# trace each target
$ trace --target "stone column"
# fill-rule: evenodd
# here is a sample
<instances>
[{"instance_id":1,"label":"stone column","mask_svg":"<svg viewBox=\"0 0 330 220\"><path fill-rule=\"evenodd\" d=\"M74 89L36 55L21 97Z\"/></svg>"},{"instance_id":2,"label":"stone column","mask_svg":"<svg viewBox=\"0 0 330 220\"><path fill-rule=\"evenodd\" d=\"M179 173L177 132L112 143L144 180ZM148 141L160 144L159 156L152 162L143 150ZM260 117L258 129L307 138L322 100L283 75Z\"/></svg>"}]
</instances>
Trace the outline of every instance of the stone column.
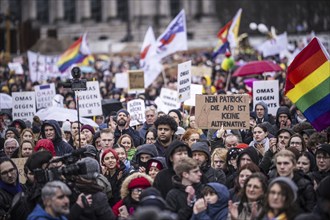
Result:
<instances>
[{"instance_id":1,"label":"stone column","mask_svg":"<svg viewBox=\"0 0 330 220\"><path fill-rule=\"evenodd\" d=\"M201 13L205 16L209 17L213 17L215 14L215 1L213 0L203 0L202 3L203 13Z\"/></svg>"},{"instance_id":2,"label":"stone column","mask_svg":"<svg viewBox=\"0 0 330 220\"><path fill-rule=\"evenodd\" d=\"M90 21L91 19L91 4L90 0L77 0L75 1L76 9L76 20L77 22L81 22Z\"/></svg>"},{"instance_id":3,"label":"stone column","mask_svg":"<svg viewBox=\"0 0 330 220\"><path fill-rule=\"evenodd\" d=\"M25 2L27 6L28 7L24 7L24 9L22 11L22 18L23 22L29 20L35 21L37 18L37 1L35 0L26 0Z\"/></svg>"},{"instance_id":4,"label":"stone column","mask_svg":"<svg viewBox=\"0 0 330 220\"><path fill-rule=\"evenodd\" d=\"M63 22L64 18L64 0L50 0L49 3L49 8L50 22L51 24L56 23Z\"/></svg>"}]
</instances>

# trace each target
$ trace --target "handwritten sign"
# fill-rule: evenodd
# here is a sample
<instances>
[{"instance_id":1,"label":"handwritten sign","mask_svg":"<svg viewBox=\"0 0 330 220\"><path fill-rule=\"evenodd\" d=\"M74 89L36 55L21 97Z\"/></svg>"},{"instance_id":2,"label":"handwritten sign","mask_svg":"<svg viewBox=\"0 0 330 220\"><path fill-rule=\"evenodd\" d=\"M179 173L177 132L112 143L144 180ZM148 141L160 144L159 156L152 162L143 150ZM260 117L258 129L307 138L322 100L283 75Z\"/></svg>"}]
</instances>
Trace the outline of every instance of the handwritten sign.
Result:
<instances>
[{"instance_id":1,"label":"handwritten sign","mask_svg":"<svg viewBox=\"0 0 330 220\"><path fill-rule=\"evenodd\" d=\"M91 116L102 115L102 108L100 91L99 86L99 82L97 81L88 81L87 84L87 90L85 91L80 91L78 92L79 102L79 110L80 116Z\"/></svg>"},{"instance_id":2,"label":"handwritten sign","mask_svg":"<svg viewBox=\"0 0 330 220\"><path fill-rule=\"evenodd\" d=\"M14 92L12 93L13 111L13 120L19 119L33 121L33 116L35 115L36 111L36 109L35 92Z\"/></svg>"},{"instance_id":3,"label":"handwritten sign","mask_svg":"<svg viewBox=\"0 0 330 220\"><path fill-rule=\"evenodd\" d=\"M275 116L278 108L279 106L279 84L278 80L263 80L261 81L254 81L253 84L253 102L254 108L257 103L262 101L263 102L267 104L268 108L268 113L269 113Z\"/></svg>"},{"instance_id":4,"label":"handwritten sign","mask_svg":"<svg viewBox=\"0 0 330 220\"><path fill-rule=\"evenodd\" d=\"M226 129L245 129L249 128L249 99L248 95L196 95L196 122L199 128L204 129L220 129L222 125Z\"/></svg>"},{"instance_id":5,"label":"handwritten sign","mask_svg":"<svg viewBox=\"0 0 330 220\"><path fill-rule=\"evenodd\" d=\"M17 167L19 175L19 181L21 184L25 184L26 182L26 178L24 174L24 166L27 160L27 158L12 158L12 160L15 164Z\"/></svg>"},{"instance_id":6,"label":"handwritten sign","mask_svg":"<svg viewBox=\"0 0 330 220\"><path fill-rule=\"evenodd\" d=\"M179 66L178 67L178 75L177 77L178 81L177 86L178 98L178 102L184 102L184 101L189 99L191 95L191 61L188 61L177 65Z\"/></svg>"},{"instance_id":7,"label":"handwritten sign","mask_svg":"<svg viewBox=\"0 0 330 220\"><path fill-rule=\"evenodd\" d=\"M133 126L141 124L145 122L145 105L144 100L140 99L136 99L129 101L127 104L127 109L130 114L131 119L130 124L130 126Z\"/></svg>"},{"instance_id":8,"label":"handwritten sign","mask_svg":"<svg viewBox=\"0 0 330 220\"><path fill-rule=\"evenodd\" d=\"M129 84L128 93L142 93L145 91L144 86L144 74L143 70L132 70L128 71L128 80Z\"/></svg>"},{"instance_id":9,"label":"handwritten sign","mask_svg":"<svg viewBox=\"0 0 330 220\"><path fill-rule=\"evenodd\" d=\"M55 84L53 83L49 84L43 85L38 85L34 86L35 91L36 95L37 109L45 108L50 107L52 106L53 102L52 102L54 97L56 94L55 88Z\"/></svg>"},{"instance_id":10,"label":"handwritten sign","mask_svg":"<svg viewBox=\"0 0 330 220\"><path fill-rule=\"evenodd\" d=\"M203 66L205 65L201 66L192 66L191 68L191 72L193 76L198 76L202 77L203 76L207 76L211 77L212 73L212 68L207 66Z\"/></svg>"},{"instance_id":11,"label":"handwritten sign","mask_svg":"<svg viewBox=\"0 0 330 220\"><path fill-rule=\"evenodd\" d=\"M157 105L157 109L158 111L162 111L166 113L172 109L176 109L180 108L180 104L177 100L178 95L176 90L172 90L167 88L162 88L160 94L160 96L155 99L155 104Z\"/></svg>"}]
</instances>

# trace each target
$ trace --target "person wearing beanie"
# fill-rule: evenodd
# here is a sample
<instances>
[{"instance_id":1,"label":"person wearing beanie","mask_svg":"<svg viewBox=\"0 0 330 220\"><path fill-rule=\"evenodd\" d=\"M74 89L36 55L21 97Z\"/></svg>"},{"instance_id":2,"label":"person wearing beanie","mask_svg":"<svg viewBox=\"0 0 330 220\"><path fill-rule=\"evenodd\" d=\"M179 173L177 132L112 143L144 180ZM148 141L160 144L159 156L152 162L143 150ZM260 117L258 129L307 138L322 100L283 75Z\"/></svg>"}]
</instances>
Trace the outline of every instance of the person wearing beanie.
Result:
<instances>
[{"instance_id":1,"label":"person wearing beanie","mask_svg":"<svg viewBox=\"0 0 330 220\"><path fill-rule=\"evenodd\" d=\"M88 144L92 144L93 142L93 137L94 139L93 135L95 134L95 131L93 127L89 125L86 124L82 126L81 129L81 133L85 135L87 143Z\"/></svg>"},{"instance_id":2,"label":"person wearing beanie","mask_svg":"<svg viewBox=\"0 0 330 220\"><path fill-rule=\"evenodd\" d=\"M174 140L168 147L166 151L166 157L165 155L167 168L160 171L156 176L153 186L161 192L163 198L165 199L167 194L173 187L173 185L171 181L170 181L175 174L174 167L180 163L182 159L188 157L192 157L192 153L191 150L188 145L187 145L183 142L178 140Z\"/></svg>"},{"instance_id":3,"label":"person wearing beanie","mask_svg":"<svg viewBox=\"0 0 330 220\"><path fill-rule=\"evenodd\" d=\"M146 169L146 173L153 179L155 179L156 175L163 169L166 168L165 162L165 158L161 157L155 157L150 159L149 159L147 163Z\"/></svg>"},{"instance_id":4,"label":"person wearing beanie","mask_svg":"<svg viewBox=\"0 0 330 220\"><path fill-rule=\"evenodd\" d=\"M145 189L152 186L153 182L152 178L146 174L142 173L133 173L125 179L121 187L121 200L114 205L112 209L116 217L121 217L126 218L132 215L138 206L139 205L140 197L141 192ZM123 209L127 210L127 213L124 213L121 211L124 205L125 208ZM125 215L128 214L128 216Z\"/></svg>"},{"instance_id":5,"label":"person wearing beanie","mask_svg":"<svg viewBox=\"0 0 330 220\"><path fill-rule=\"evenodd\" d=\"M157 131L157 135L156 142L154 143L157 149L159 157L160 156L161 156L165 157L166 151L166 150L172 142L174 139L174 135L177 130L178 126L176 122L173 118L168 115L164 115L159 117L158 117L154 124L155 127Z\"/></svg>"},{"instance_id":6,"label":"person wearing beanie","mask_svg":"<svg viewBox=\"0 0 330 220\"><path fill-rule=\"evenodd\" d=\"M20 135L16 128L14 127L8 127L5 133L5 139L9 138L13 138L17 140L18 142L20 138Z\"/></svg>"},{"instance_id":7,"label":"person wearing beanie","mask_svg":"<svg viewBox=\"0 0 330 220\"><path fill-rule=\"evenodd\" d=\"M51 156L56 156L55 148L54 147L53 142L47 139L40 139L37 143L34 149L35 152L42 151L48 151L53 155Z\"/></svg>"},{"instance_id":8,"label":"person wearing beanie","mask_svg":"<svg viewBox=\"0 0 330 220\"><path fill-rule=\"evenodd\" d=\"M75 181L73 193L70 198L77 201L72 205L70 209L70 213L68 216L68 220L80 219L84 220L99 219L107 219L114 220L115 217L110 206L108 202L108 197L104 191L104 188L98 184L98 179L100 175L100 166L97 160L89 157L84 157L75 163L79 166L86 166L86 174L82 174L78 175ZM87 207L82 201L81 203L81 197L84 196L89 204Z\"/></svg>"},{"instance_id":9,"label":"person wearing beanie","mask_svg":"<svg viewBox=\"0 0 330 220\"><path fill-rule=\"evenodd\" d=\"M22 120L21 119L18 119L14 120L10 126L11 127L15 127L19 134L21 134L22 131L26 128L27 128L27 127L26 123Z\"/></svg>"},{"instance_id":10,"label":"person wearing beanie","mask_svg":"<svg viewBox=\"0 0 330 220\"><path fill-rule=\"evenodd\" d=\"M56 156L63 156L64 154L71 153L73 149L71 145L66 142L62 139L62 134L61 129L57 121L53 120L48 120L44 122L41 127L41 136L43 139L47 139L52 141L53 142L56 154Z\"/></svg>"},{"instance_id":11,"label":"person wearing beanie","mask_svg":"<svg viewBox=\"0 0 330 220\"><path fill-rule=\"evenodd\" d=\"M178 126L181 126L182 120L182 115L180 111L176 109L173 109L169 111L168 114L169 116L173 118L176 122Z\"/></svg>"},{"instance_id":12,"label":"person wearing beanie","mask_svg":"<svg viewBox=\"0 0 330 220\"><path fill-rule=\"evenodd\" d=\"M266 194L265 203L263 208L257 219L294 219L298 215L296 204L298 189L297 185L288 177L277 177L270 182Z\"/></svg>"},{"instance_id":13,"label":"person wearing beanie","mask_svg":"<svg viewBox=\"0 0 330 220\"><path fill-rule=\"evenodd\" d=\"M273 126L273 127L275 131L276 132L282 128L292 128L293 124L294 126L294 121L292 121L291 112L290 114L290 109L286 106L280 106L277 110L275 123Z\"/></svg>"},{"instance_id":14,"label":"person wearing beanie","mask_svg":"<svg viewBox=\"0 0 330 220\"><path fill-rule=\"evenodd\" d=\"M193 144L192 144L191 148L192 152L192 156L197 162L200 168L203 175L202 176L202 183L215 182L222 183L220 184L225 184L226 180L226 178L225 173L221 170L217 170L212 167L211 166L211 157L209 147L206 142L197 142Z\"/></svg>"},{"instance_id":15,"label":"person wearing beanie","mask_svg":"<svg viewBox=\"0 0 330 220\"><path fill-rule=\"evenodd\" d=\"M128 174L125 170L126 170L126 167L124 163L120 161L117 153L114 149L110 148L108 148L103 151L101 156L102 174L107 178L111 185L112 189L112 195L113 195L111 199L109 199L109 203L111 207L117 203L120 199L120 189L122 184L124 180Z\"/></svg>"},{"instance_id":16,"label":"person wearing beanie","mask_svg":"<svg viewBox=\"0 0 330 220\"><path fill-rule=\"evenodd\" d=\"M294 153L288 150L284 149L274 155L274 161L276 166L276 170L277 174L274 178L274 174L270 174L270 180L272 180L277 176L290 178L296 185L298 188L299 193L297 197L296 204L299 213L308 212L312 211L316 203L316 195L314 190L314 186L312 180L305 174L296 169L296 159Z\"/></svg>"},{"instance_id":17,"label":"person wearing beanie","mask_svg":"<svg viewBox=\"0 0 330 220\"><path fill-rule=\"evenodd\" d=\"M72 139L71 126L71 122L67 120L68 121L63 122L62 127L62 131L64 135L64 140L68 143L70 143L68 144L72 143Z\"/></svg>"},{"instance_id":18,"label":"person wearing beanie","mask_svg":"<svg viewBox=\"0 0 330 220\"><path fill-rule=\"evenodd\" d=\"M313 177L318 185L325 177L330 176L330 144L321 144L316 150L315 156L316 160L316 162L317 170L313 172Z\"/></svg>"},{"instance_id":19,"label":"person wearing beanie","mask_svg":"<svg viewBox=\"0 0 330 220\"><path fill-rule=\"evenodd\" d=\"M133 129L130 125L129 127L130 121L130 115L128 111L124 109L122 109L117 112L117 125L114 132L115 143L117 143L117 142L122 135L125 134L129 135L133 139L134 145L135 147L142 145L144 142L144 138L140 137L140 135L138 131Z\"/></svg>"},{"instance_id":20,"label":"person wearing beanie","mask_svg":"<svg viewBox=\"0 0 330 220\"><path fill-rule=\"evenodd\" d=\"M148 207L159 208L159 210L167 210L168 208L168 206L165 200L162 198L160 193L156 188L152 187L148 187L142 191L140 195L140 199L139 208L142 207Z\"/></svg>"}]
</instances>

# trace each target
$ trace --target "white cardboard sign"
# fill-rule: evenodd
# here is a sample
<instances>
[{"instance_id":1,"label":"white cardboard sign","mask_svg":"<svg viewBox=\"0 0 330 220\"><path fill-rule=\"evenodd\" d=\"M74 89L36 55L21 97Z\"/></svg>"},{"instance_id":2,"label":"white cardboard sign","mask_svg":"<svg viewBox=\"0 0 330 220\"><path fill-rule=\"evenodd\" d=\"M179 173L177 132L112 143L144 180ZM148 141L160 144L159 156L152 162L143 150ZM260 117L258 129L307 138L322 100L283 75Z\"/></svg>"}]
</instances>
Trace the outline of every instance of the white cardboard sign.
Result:
<instances>
[{"instance_id":1,"label":"white cardboard sign","mask_svg":"<svg viewBox=\"0 0 330 220\"><path fill-rule=\"evenodd\" d=\"M178 81L177 86L178 98L178 102L183 102L189 99L191 95L191 61L188 61L177 65L179 66L178 67L178 75L177 77Z\"/></svg>"},{"instance_id":2,"label":"white cardboard sign","mask_svg":"<svg viewBox=\"0 0 330 220\"><path fill-rule=\"evenodd\" d=\"M279 106L279 84L278 80L264 80L260 81L254 81L253 84L253 104L255 108L256 103L260 102L262 101L266 103L268 107L268 113L269 113L275 116L278 108Z\"/></svg>"},{"instance_id":3,"label":"white cardboard sign","mask_svg":"<svg viewBox=\"0 0 330 220\"><path fill-rule=\"evenodd\" d=\"M38 85L34 86L36 97L37 110L38 109L47 108L52 106L53 104L53 99L56 94L55 85L54 83L50 83L52 84Z\"/></svg>"},{"instance_id":4,"label":"white cardboard sign","mask_svg":"<svg viewBox=\"0 0 330 220\"><path fill-rule=\"evenodd\" d=\"M12 117L13 115L13 120L20 119L25 120L29 120L31 123L33 120L33 118L36 112L36 107L35 92L13 92L12 94L13 108Z\"/></svg>"},{"instance_id":5,"label":"white cardboard sign","mask_svg":"<svg viewBox=\"0 0 330 220\"><path fill-rule=\"evenodd\" d=\"M131 119L130 124L130 126L133 126L144 123L145 121L145 105L144 100L140 99L136 99L129 101L127 104L127 109L130 114Z\"/></svg>"},{"instance_id":6,"label":"white cardboard sign","mask_svg":"<svg viewBox=\"0 0 330 220\"><path fill-rule=\"evenodd\" d=\"M85 91L81 91L77 92L79 99L79 110L80 116L84 117L85 116L93 116L102 115L102 107L100 90L98 81L91 81L87 82L87 90Z\"/></svg>"}]
</instances>

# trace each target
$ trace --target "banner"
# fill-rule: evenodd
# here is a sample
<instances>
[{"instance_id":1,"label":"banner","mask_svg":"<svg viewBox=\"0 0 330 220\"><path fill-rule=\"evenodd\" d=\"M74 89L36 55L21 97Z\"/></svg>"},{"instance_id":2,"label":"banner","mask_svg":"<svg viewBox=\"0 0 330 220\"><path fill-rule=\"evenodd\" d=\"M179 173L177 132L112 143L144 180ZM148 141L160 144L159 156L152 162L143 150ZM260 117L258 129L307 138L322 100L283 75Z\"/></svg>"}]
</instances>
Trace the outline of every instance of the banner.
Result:
<instances>
[{"instance_id":1,"label":"banner","mask_svg":"<svg viewBox=\"0 0 330 220\"><path fill-rule=\"evenodd\" d=\"M20 119L25 120L29 120L31 123L33 120L33 118L36 112L36 107L35 92L14 92L12 93L13 113L12 111L13 120Z\"/></svg>"},{"instance_id":2,"label":"banner","mask_svg":"<svg viewBox=\"0 0 330 220\"><path fill-rule=\"evenodd\" d=\"M115 76L115 87L118 88L128 88L128 74L126 73L116 73Z\"/></svg>"},{"instance_id":3,"label":"banner","mask_svg":"<svg viewBox=\"0 0 330 220\"><path fill-rule=\"evenodd\" d=\"M196 122L199 128L204 129L220 129L223 125L224 129L249 129L249 95L196 95L196 108L195 112L196 118Z\"/></svg>"},{"instance_id":4,"label":"banner","mask_svg":"<svg viewBox=\"0 0 330 220\"><path fill-rule=\"evenodd\" d=\"M191 61L188 61L177 65L179 66L178 67L178 74L177 79L178 81L177 86L178 98L178 102L184 102L184 101L189 99L191 94Z\"/></svg>"},{"instance_id":5,"label":"banner","mask_svg":"<svg viewBox=\"0 0 330 220\"><path fill-rule=\"evenodd\" d=\"M136 125L143 124L145 121L145 105L144 100L140 99L136 99L129 101L127 104L127 109L130 114L131 121L130 122L130 126L134 126Z\"/></svg>"},{"instance_id":6,"label":"banner","mask_svg":"<svg viewBox=\"0 0 330 220\"><path fill-rule=\"evenodd\" d=\"M253 84L253 105L255 110L255 107L256 103L261 102L261 101L267 104L268 108L268 113L273 114L271 115L276 116L277 109L279 108L279 84L278 80L264 80L260 81L254 81Z\"/></svg>"},{"instance_id":7,"label":"banner","mask_svg":"<svg viewBox=\"0 0 330 220\"><path fill-rule=\"evenodd\" d=\"M16 63L14 62L12 63L8 63L8 66L10 70L15 72L16 75L23 75L24 73L23 69L21 64L16 62Z\"/></svg>"},{"instance_id":8,"label":"banner","mask_svg":"<svg viewBox=\"0 0 330 220\"><path fill-rule=\"evenodd\" d=\"M128 93L144 93L145 89L144 88L144 74L143 70L129 70L128 73L128 80L129 84Z\"/></svg>"},{"instance_id":9,"label":"banner","mask_svg":"<svg viewBox=\"0 0 330 220\"><path fill-rule=\"evenodd\" d=\"M281 51L287 50L288 44L287 33L285 32L282 34L277 36L273 39L268 40L259 46L258 49L263 55L264 57L280 54Z\"/></svg>"},{"instance_id":10,"label":"banner","mask_svg":"<svg viewBox=\"0 0 330 220\"><path fill-rule=\"evenodd\" d=\"M34 88L36 95L36 99L37 109L45 108L50 107L53 105L53 99L56 94L55 85L56 84L52 83L50 84L42 85L38 85L34 86Z\"/></svg>"},{"instance_id":11,"label":"banner","mask_svg":"<svg viewBox=\"0 0 330 220\"><path fill-rule=\"evenodd\" d=\"M39 82L45 81L50 77L62 76L58 69L57 65L56 64L59 58L59 56L49 56L43 55L29 51L26 53L28 54L29 68L31 81L34 82L38 81Z\"/></svg>"},{"instance_id":12,"label":"banner","mask_svg":"<svg viewBox=\"0 0 330 220\"><path fill-rule=\"evenodd\" d=\"M195 96L198 94L202 94L203 90L203 86L198 84L191 84L191 95L190 99L186 100L184 103L184 105L191 106L195 106L196 104L196 100Z\"/></svg>"},{"instance_id":13,"label":"banner","mask_svg":"<svg viewBox=\"0 0 330 220\"><path fill-rule=\"evenodd\" d=\"M87 84L87 90L85 91L81 91L77 92L79 99L79 112L80 116L84 117L85 116L92 116L103 115L102 110L101 97L100 93L99 82L97 81L88 81Z\"/></svg>"}]
</instances>

